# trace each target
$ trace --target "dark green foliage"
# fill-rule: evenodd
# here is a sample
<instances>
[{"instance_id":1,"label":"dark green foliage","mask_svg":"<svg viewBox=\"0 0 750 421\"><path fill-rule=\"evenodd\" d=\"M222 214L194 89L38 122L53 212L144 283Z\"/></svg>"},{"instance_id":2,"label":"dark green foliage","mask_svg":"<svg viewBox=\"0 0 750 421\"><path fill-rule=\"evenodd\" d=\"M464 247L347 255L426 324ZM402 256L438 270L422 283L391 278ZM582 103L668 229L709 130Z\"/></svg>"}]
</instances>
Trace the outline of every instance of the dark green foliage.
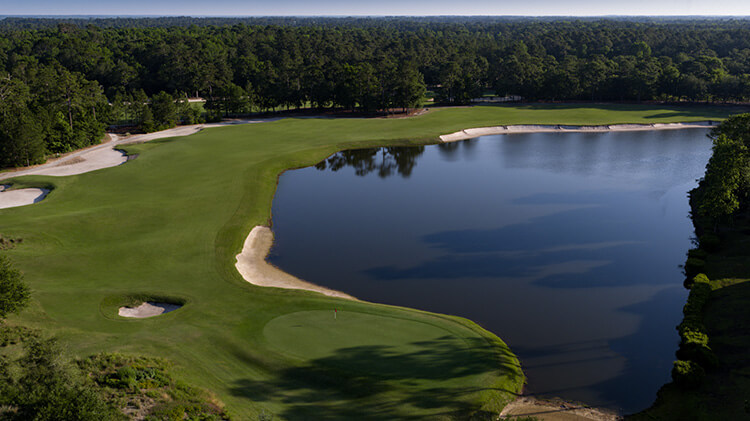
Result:
<instances>
[{"instance_id":1,"label":"dark green foliage","mask_svg":"<svg viewBox=\"0 0 750 421\"><path fill-rule=\"evenodd\" d=\"M137 407L140 414L147 420L159 421L180 420L226 420L230 417L207 393L172 378L168 371L170 366L165 360L141 357L132 357L116 354L100 354L80 361L78 365L99 386L107 401L124 410L126 414L130 413L128 408Z\"/></svg>"},{"instance_id":2,"label":"dark green foliage","mask_svg":"<svg viewBox=\"0 0 750 421\"><path fill-rule=\"evenodd\" d=\"M744 190L747 186L745 181L748 176L748 162L747 147L739 140L730 138L723 134L714 139L713 153L707 165L705 176L701 183L701 195L699 203L699 213L715 221L724 221L740 207L740 199L744 194Z\"/></svg>"},{"instance_id":3,"label":"dark green foliage","mask_svg":"<svg viewBox=\"0 0 750 421\"><path fill-rule=\"evenodd\" d=\"M691 290L683 310L684 316L683 320L677 328L681 338L680 348L677 352L677 357L684 362L690 362L706 368L713 368L718 366L718 360L709 346L709 339L706 327L703 322L703 311L710 297L712 289L709 279L703 274L699 274L693 278ZM694 380L681 379L689 383ZM680 370L688 370L683 366ZM673 369L673 378L675 371Z\"/></svg>"},{"instance_id":4,"label":"dark green foliage","mask_svg":"<svg viewBox=\"0 0 750 421\"><path fill-rule=\"evenodd\" d=\"M28 288L23 281L22 274L12 266L11 262L3 256L0 256L0 320L6 317L8 314L16 312L23 308L27 303L30 297L30 293Z\"/></svg>"},{"instance_id":5,"label":"dark green foliage","mask_svg":"<svg viewBox=\"0 0 750 421\"><path fill-rule=\"evenodd\" d=\"M688 251L688 258L694 258L698 259L705 260L708 255L708 253L704 250L699 248L695 248Z\"/></svg>"},{"instance_id":6,"label":"dark green foliage","mask_svg":"<svg viewBox=\"0 0 750 421\"><path fill-rule=\"evenodd\" d=\"M743 143L746 147L750 147L750 113L735 115L725 121L720 125L713 129L712 130L710 136L715 139L723 135L728 138L735 139Z\"/></svg>"},{"instance_id":7,"label":"dark green foliage","mask_svg":"<svg viewBox=\"0 0 750 421\"><path fill-rule=\"evenodd\" d=\"M139 121L139 125L144 132L149 133L157 130L157 126L152 112L150 107L145 107L141 113L140 119Z\"/></svg>"},{"instance_id":8,"label":"dark green foliage","mask_svg":"<svg viewBox=\"0 0 750 421\"><path fill-rule=\"evenodd\" d=\"M685 267L686 274L689 276L693 276L703 271L705 266L705 261L696 257L689 257L686 262Z\"/></svg>"},{"instance_id":9,"label":"dark green foliage","mask_svg":"<svg viewBox=\"0 0 750 421\"><path fill-rule=\"evenodd\" d=\"M188 125L193 124L197 124L205 122L202 115L202 111L197 107L191 105L187 97L181 94L180 97L177 101L176 104L178 116L180 123Z\"/></svg>"},{"instance_id":10,"label":"dark green foliage","mask_svg":"<svg viewBox=\"0 0 750 421\"><path fill-rule=\"evenodd\" d=\"M679 360L674 362L672 373L672 378L676 384L685 389L691 389L699 386L705 376L705 372L703 368L697 364L691 361L685 361Z\"/></svg>"},{"instance_id":11,"label":"dark green foliage","mask_svg":"<svg viewBox=\"0 0 750 421\"><path fill-rule=\"evenodd\" d=\"M34 118L29 108L32 98L27 86L17 78L2 74L2 69L0 69L0 167L36 164L42 162L44 157L45 147L41 137L41 129L38 123Z\"/></svg>"},{"instance_id":12,"label":"dark green foliage","mask_svg":"<svg viewBox=\"0 0 750 421\"><path fill-rule=\"evenodd\" d=\"M721 243L719 237L715 234L711 233L707 233L700 236L699 241L701 248L702 248L708 251L715 251L719 249Z\"/></svg>"},{"instance_id":13,"label":"dark green foliage","mask_svg":"<svg viewBox=\"0 0 750 421\"><path fill-rule=\"evenodd\" d=\"M718 359L715 354L709 346L705 344L697 342L682 343L675 356L681 360L696 362L698 365L707 369L716 368L719 364ZM707 342L707 337L705 339Z\"/></svg>"},{"instance_id":14,"label":"dark green foliage","mask_svg":"<svg viewBox=\"0 0 750 421\"><path fill-rule=\"evenodd\" d=\"M169 94L163 91L160 92L152 97L150 107L154 122L155 130L156 131L167 129L176 126L178 119L178 110L173 97Z\"/></svg>"},{"instance_id":15,"label":"dark green foliage","mask_svg":"<svg viewBox=\"0 0 750 421\"><path fill-rule=\"evenodd\" d=\"M713 230L717 232L719 224L724 223L732 224L734 215L740 210L747 207L750 194L750 154L748 154L748 145L750 137L750 114L743 114L730 117L712 130L710 136L714 142L713 153L707 165L705 175L698 188L691 193L691 197L695 200L694 208L698 209L698 216L706 218L713 224ZM717 237L709 237L705 234L700 238L701 248L710 252L718 249L719 242Z\"/></svg>"},{"instance_id":16,"label":"dark green foliage","mask_svg":"<svg viewBox=\"0 0 750 421\"><path fill-rule=\"evenodd\" d=\"M75 420L88 421L121 419L115 410L104 403L92 386L73 369L66 366L61 357L61 353L54 340L43 339L34 334L26 334L22 342L24 354L14 362L5 356L0 362L0 409L0 417L9 420Z\"/></svg>"},{"instance_id":17,"label":"dark green foliage","mask_svg":"<svg viewBox=\"0 0 750 421\"><path fill-rule=\"evenodd\" d=\"M39 163L47 153L61 153L93 144L101 138L105 124L136 125L146 132L173 126L176 122L197 123L202 113L167 100L167 96L205 97L209 120L251 112L306 107L330 107L384 113L421 106L426 86L433 92L438 103L465 104L491 90L498 95L522 96L524 100L745 101L750 97L750 29L739 22L715 20L688 21L574 20L473 18L343 19L318 18L208 19L174 18L166 19L44 20L4 19L0 61L0 109L11 106L13 119L0 118L0 167ZM722 216L732 211L735 202L720 184L709 183L711 200L703 208L707 214ZM747 146L741 123L716 131ZM163 27L168 22L180 22L178 26Z\"/></svg>"},{"instance_id":18,"label":"dark green foliage","mask_svg":"<svg viewBox=\"0 0 750 421\"><path fill-rule=\"evenodd\" d=\"M0 347L5 347L18 344L24 342L32 333L30 330L22 327L14 326L3 326L0 330Z\"/></svg>"},{"instance_id":19,"label":"dark green foliage","mask_svg":"<svg viewBox=\"0 0 750 421\"><path fill-rule=\"evenodd\" d=\"M248 113L252 108L252 104L250 96L243 88L233 83L229 83L214 90L205 105L206 109L213 111L224 116L234 115Z\"/></svg>"}]
</instances>

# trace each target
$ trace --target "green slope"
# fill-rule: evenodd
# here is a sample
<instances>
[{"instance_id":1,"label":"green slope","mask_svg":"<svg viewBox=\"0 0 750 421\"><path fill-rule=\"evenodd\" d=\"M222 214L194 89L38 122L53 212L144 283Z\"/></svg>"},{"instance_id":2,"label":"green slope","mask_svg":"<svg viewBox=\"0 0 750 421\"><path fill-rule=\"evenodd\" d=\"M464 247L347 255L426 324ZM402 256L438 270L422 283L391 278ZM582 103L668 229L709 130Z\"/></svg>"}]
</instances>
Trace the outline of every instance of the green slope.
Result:
<instances>
[{"instance_id":1,"label":"green slope","mask_svg":"<svg viewBox=\"0 0 750 421\"><path fill-rule=\"evenodd\" d=\"M640 106L554 106L490 107L443 109L410 119L290 119L269 123L208 129L195 135L127 147L140 158L121 166L66 178L32 176L12 180L20 185L49 185L55 187L46 200L33 206L0 210L0 234L24 239L22 245L7 251L33 288L33 306L11 322L37 327L59 337L73 356L109 351L160 356L175 361L183 378L216 393L239 419L253 418L262 410L281 418L364 419L466 417L469 412L497 410L520 389L524 377L512 352L495 336L464 319L374 304L344 301L306 292L254 287L243 280L234 268L234 259L252 226L268 223L277 176L286 169L310 165L345 147L433 142L437 135L471 127L504 124L593 124L686 121L722 118L732 110L725 108L660 108ZM116 308L132 294L166 295L187 301L183 309L151 319L131 320L116 317ZM332 320L334 307L341 309L340 319Z\"/></svg>"}]
</instances>

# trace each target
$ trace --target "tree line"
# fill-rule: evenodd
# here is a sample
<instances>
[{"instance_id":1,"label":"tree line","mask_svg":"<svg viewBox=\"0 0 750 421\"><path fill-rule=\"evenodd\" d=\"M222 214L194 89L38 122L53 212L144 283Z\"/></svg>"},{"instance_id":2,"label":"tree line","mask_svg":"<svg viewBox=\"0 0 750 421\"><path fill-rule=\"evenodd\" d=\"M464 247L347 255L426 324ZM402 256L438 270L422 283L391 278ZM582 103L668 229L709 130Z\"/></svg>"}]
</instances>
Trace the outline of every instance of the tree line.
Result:
<instances>
[{"instance_id":1,"label":"tree line","mask_svg":"<svg viewBox=\"0 0 750 421\"><path fill-rule=\"evenodd\" d=\"M257 111L301 108L329 108L369 112L421 106L426 89L434 92L436 102L462 105L483 94L518 95L529 101L747 101L750 97L750 29L744 20L666 20L435 18L350 19L318 18L197 19L183 18L76 20L5 19L0 24L0 167L39 163L46 155L75 149L99 141L107 125L124 121L146 130ZM187 97L206 97L206 114L188 106Z\"/></svg>"},{"instance_id":2,"label":"tree line","mask_svg":"<svg viewBox=\"0 0 750 421\"><path fill-rule=\"evenodd\" d=\"M710 133L713 143L712 155L709 160L704 177L700 180L699 187L690 192L697 204L698 216L707 218L716 231L719 224L732 222L733 217L740 212L747 212L750 207L750 138L750 114L739 114L731 117L723 122Z\"/></svg>"}]
</instances>

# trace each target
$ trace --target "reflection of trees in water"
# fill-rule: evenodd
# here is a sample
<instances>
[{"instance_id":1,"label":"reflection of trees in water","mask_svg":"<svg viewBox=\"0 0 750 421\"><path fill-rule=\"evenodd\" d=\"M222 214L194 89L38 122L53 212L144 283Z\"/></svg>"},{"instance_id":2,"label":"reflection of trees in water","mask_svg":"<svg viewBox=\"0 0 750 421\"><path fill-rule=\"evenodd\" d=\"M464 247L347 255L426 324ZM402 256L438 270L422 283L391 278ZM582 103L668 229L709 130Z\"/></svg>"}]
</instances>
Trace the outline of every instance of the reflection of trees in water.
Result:
<instances>
[{"instance_id":1,"label":"reflection of trees in water","mask_svg":"<svg viewBox=\"0 0 750 421\"><path fill-rule=\"evenodd\" d=\"M356 175L361 176L376 172L379 177L384 178L397 174L408 179L416 165L417 158L424 153L425 148L420 146L412 147L393 147L361 149L342 151L315 165L315 168L322 171L328 169L332 171L337 171L345 167L354 167Z\"/></svg>"}]
</instances>

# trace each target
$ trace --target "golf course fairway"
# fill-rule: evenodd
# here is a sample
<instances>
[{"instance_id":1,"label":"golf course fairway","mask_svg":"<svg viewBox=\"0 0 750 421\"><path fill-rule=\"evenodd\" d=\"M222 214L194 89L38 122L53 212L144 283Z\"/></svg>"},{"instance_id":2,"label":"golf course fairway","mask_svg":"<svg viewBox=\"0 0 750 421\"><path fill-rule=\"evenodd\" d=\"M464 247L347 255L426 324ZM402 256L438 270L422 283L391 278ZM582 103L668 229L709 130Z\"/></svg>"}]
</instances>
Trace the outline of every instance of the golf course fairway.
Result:
<instances>
[{"instance_id":1,"label":"golf course fairway","mask_svg":"<svg viewBox=\"0 0 750 421\"><path fill-rule=\"evenodd\" d=\"M470 415L495 414L521 391L524 379L518 360L499 338L466 319L331 297L305 291L257 287L244 280L234 267L235 257L253 226L271 224L270 211L278 175L287 169L309 166L344 148L434 143L440 135L467 128L508 124L546 124L595 125L621 123L656 123L719 120L737 110L718 108L635 106L543 105L439 109L417 117L398 119L323 119L293 118L267 123L211 128L187 137L162 139L124 148L139 158L120 166L68 177L28 176L3 181L16 187L51 188L48 198L34 205L0 210L0 235L24 239L21 244L4 252L23 273L32 290L32 305L8 323L34 327L60 339L71 358L106 352L164 357L174 363L180 379L212 391L236 419L256 419L262 411L279 419L466 419ZM139 299L183 303L183 308L149 319L129 319L117 316L118 308Z\"/></svg>"}]
</instances>

